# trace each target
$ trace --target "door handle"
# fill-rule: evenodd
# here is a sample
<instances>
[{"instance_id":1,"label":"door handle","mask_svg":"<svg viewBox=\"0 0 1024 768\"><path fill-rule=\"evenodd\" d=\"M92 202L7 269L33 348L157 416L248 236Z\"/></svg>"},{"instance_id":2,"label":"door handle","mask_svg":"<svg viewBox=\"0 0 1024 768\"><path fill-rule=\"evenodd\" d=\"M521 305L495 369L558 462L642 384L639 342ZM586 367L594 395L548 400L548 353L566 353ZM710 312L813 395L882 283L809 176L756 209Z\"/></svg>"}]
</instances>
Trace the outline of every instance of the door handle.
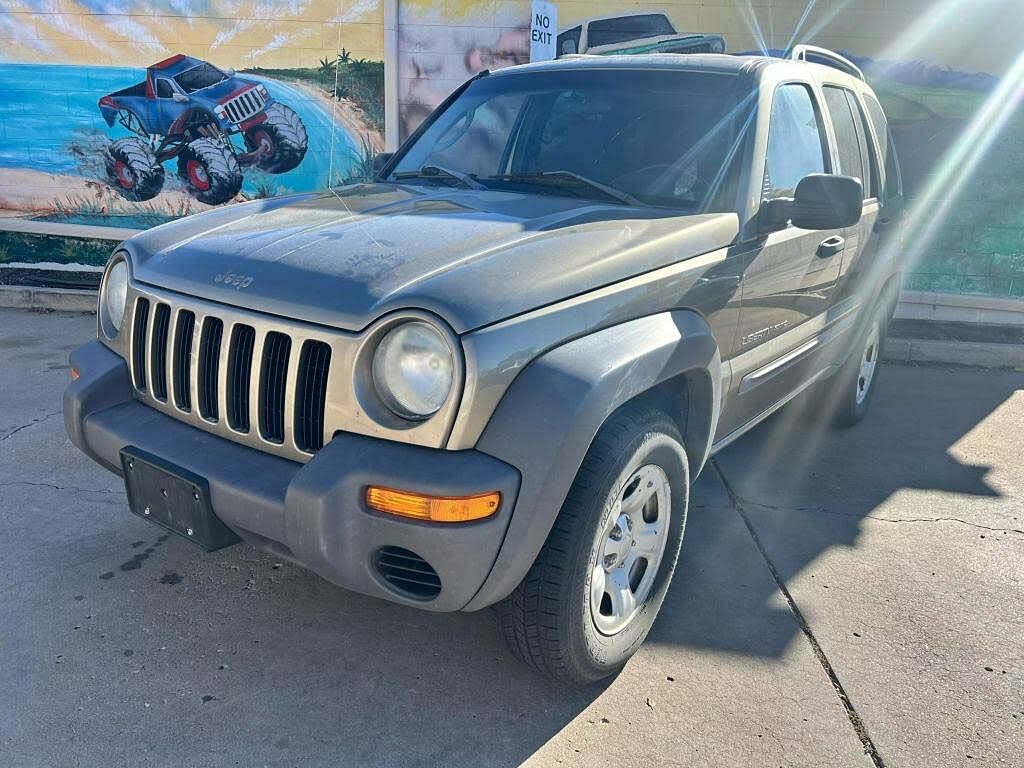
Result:
<instances>
[{"instance_id":1,"label":"door handle","mask_svg":"<svg viewBox=\"0 0 1024 768\"><path fill-rule=\"evenodd\" d=\"M835 255L843 250L845 246L845 239L840 236L833 236L821 242L818 247L817 251L817 255L822 258L827 258Z\"/></svg>"}]
</instances>

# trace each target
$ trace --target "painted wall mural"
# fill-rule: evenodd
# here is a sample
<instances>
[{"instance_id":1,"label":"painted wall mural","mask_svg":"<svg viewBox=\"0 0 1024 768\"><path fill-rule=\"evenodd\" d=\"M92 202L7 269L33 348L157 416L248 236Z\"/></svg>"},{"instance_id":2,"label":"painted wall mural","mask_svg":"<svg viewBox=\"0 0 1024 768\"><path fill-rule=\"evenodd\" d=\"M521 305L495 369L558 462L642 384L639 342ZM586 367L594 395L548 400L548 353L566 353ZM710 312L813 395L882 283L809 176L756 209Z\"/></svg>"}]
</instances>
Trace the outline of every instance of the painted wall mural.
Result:
<instances>
[{"instance_id":1,"label":"painted wall mural","mask_svg":"<svg viewBox=\"0 0 1024 768\"><path fill-rule=\"evenodd\" d=\"M323 188L367 175L372 155L383 148L383 30L380 0L5 0L0 13L0 215L19 215L75 223L141 227L231 201Z\"/></svg>"}]
</instances>

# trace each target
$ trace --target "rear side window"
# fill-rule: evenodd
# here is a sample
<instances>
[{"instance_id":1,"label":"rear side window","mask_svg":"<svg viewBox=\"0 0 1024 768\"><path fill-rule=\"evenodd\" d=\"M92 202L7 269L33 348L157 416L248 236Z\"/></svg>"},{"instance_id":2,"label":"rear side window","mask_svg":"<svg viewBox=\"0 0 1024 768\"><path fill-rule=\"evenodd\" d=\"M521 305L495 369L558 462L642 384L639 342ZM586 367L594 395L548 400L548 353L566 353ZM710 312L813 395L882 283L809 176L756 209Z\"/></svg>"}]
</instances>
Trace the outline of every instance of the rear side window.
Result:
<instances>
[{"instance_id":1,"label":"rear side window","mask_svg":"<svg viewBox=\"0 0 1024 768\"><path fill-rule=\"evenodd\" d=\"M879 103L873 96L865 94L864 99L867 109L868 115L878 141L878 148L881 156L879 165L885 169L885 177L883 195L883 200L889 200L902 194L902 186L898 162L890 131L883 111Z\"/></svg>"},{"instance_id":2,"label":"rear side window","mask_svg":"<svg viewBox=\"0 0 1024 768\"><path fill-rule=\"evenodd\" d=\"M830 115L835 133L839 158L839 166L835 171L840 174L855 177L861 180L865 197L871 197L870 162L867 153L867 148L857 124L857 120L850 99L851 94L847 89L826 85L823 89L825 102Z\"/></svg>"},{"instance_id":3,"label":"rear side window","mask_svg":"<svg viewBox=\"0 0 1024 768\"><path fill-rule=\"evenodd\" d=\"M811 91L806 85L794 83L781 85L775 92L771 111L763 188L763 199L792 196L800 179L809 174L826 172L822 126Z\"/></svg>"},{"instance_id":4,"label":"rear side window","mask_svg":"<svg viewBox=\"0 0 1024 768\"><path fill-rule=\"evenodd\" d=\"M577 26L558 35L557 40L557 56L579 53L579 46L582 30L582 26Z\"/></svg>"},{"instance_id":5,"label":"rear side window","mask_svg":"<svg viewBox=\"0 0 1024 768\"><path fill-rule=\"evenodd\" d=\"M169 82L166 79L160 78L157 81L157 96L160 98L172 98L174 92Z\"/></svg>"}]
</instances>

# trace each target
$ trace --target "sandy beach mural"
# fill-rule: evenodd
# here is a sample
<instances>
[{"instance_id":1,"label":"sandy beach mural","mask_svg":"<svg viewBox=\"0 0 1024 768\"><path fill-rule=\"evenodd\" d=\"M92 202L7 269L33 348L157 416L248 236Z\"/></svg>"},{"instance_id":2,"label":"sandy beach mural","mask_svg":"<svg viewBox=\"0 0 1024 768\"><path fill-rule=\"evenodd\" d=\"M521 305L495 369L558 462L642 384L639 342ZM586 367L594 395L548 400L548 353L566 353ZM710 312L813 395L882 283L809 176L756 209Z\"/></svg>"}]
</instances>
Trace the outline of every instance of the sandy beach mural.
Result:
<instances>
[{"instance_id":1,"label":"sandy beach mural","mask_svg":"<svg viewBox=\"0 0 1024 768\"><path fill-rule=\"evenodd\" d=\"M323 188L366 176L372 156L383 148L384 107L383 102L382 19L378 0L289 0L280 3L213 0L7 0L0 21L0 213L75 223L141 227L231 201Z\"/></svg>"}]
</instances>

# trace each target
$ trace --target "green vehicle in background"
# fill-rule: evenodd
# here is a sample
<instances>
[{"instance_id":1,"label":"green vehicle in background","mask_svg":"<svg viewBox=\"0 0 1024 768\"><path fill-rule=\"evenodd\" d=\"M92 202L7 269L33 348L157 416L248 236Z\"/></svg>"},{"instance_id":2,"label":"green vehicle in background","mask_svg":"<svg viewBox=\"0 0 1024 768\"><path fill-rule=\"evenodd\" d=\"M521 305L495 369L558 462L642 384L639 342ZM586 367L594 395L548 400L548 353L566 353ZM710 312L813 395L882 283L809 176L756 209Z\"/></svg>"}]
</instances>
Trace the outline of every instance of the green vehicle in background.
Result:
<instances>
[{"instance_id":1,"label":"green vehicle in background","mask_svg":"<svg viewBox=\"0 0 1024 768\"><path fill-rule=\"evenodd\" d=\"M660 12L640 12L629 14L619 14L589 19L560 32L557 38L557 53L559 57L572 54L600 54L695 53L725 53L724 39L715 35L678 33L666 15Z\"/></svg>"}]
</instances>

